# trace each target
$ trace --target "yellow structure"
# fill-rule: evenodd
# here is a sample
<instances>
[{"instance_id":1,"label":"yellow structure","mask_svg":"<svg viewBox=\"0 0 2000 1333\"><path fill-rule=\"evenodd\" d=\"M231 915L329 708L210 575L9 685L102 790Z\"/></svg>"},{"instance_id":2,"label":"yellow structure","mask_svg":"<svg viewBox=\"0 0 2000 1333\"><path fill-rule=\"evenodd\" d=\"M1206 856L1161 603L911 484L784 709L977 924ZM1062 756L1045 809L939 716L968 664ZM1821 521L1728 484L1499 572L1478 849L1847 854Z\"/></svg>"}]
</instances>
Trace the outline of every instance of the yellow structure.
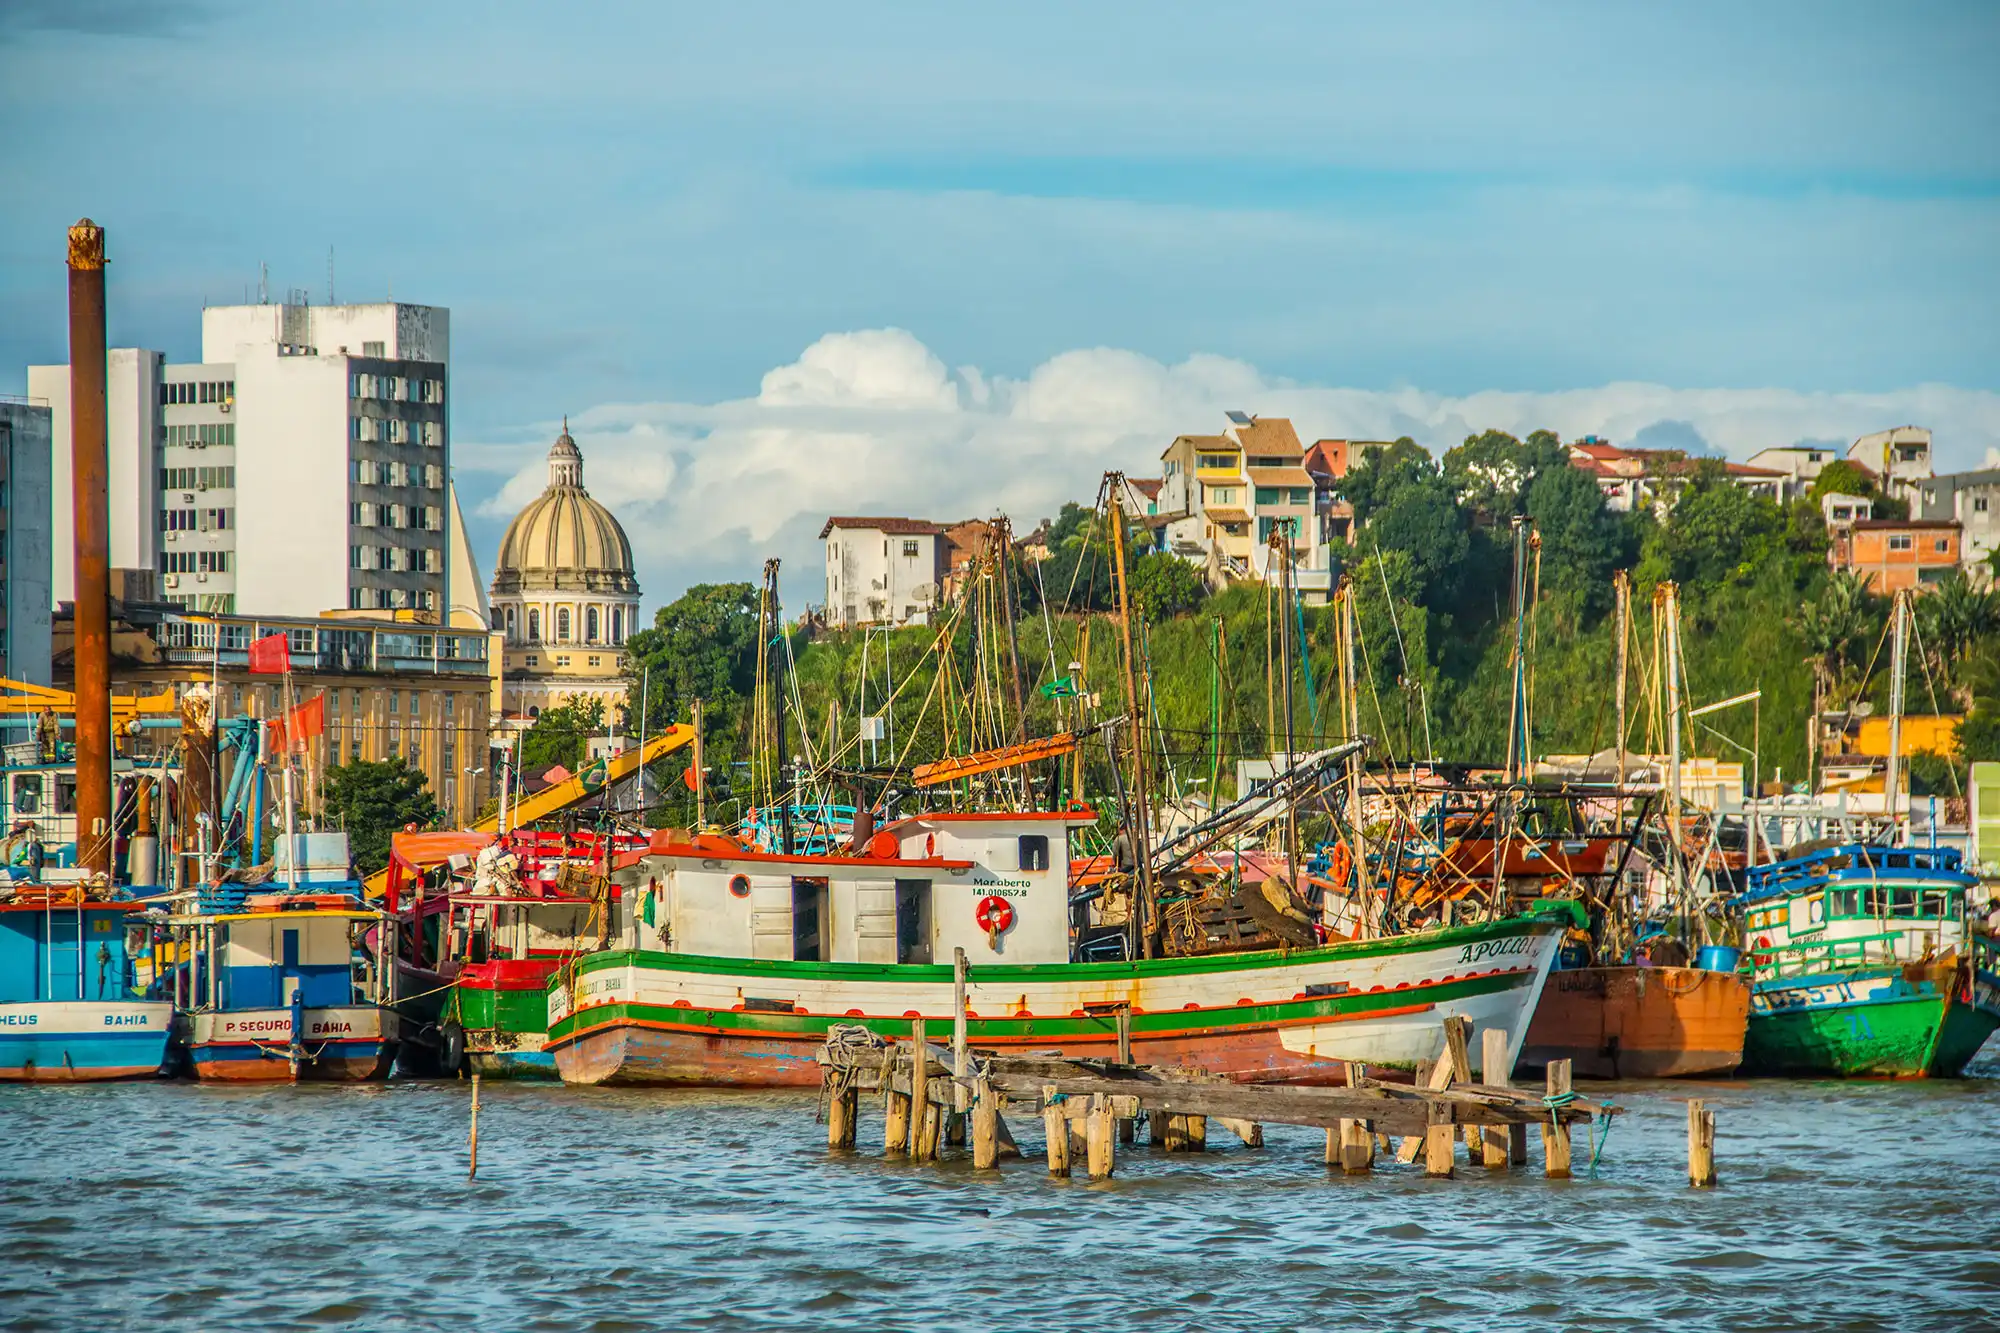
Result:
<instances>
[{"instance_id":1,"label":"yellow structure","mask_svg":"<svg viewBox=\"0 0 2000 1333\"><path fill-rule=\"evenodd\" d=\"M1901 750L1905 758L1922 750L1949 757L1957 752L1957 730L1964 717L1957 715L1906 715L1901 721ZM1890 719L1885 716L1870 716L1860 719L1852 743L1852 753L1885 759L1889 755L1890 735Z\"/></svg>"},{"instance_id":2,"label":"yellow structure","mask_svg":"<svg viewBox=\"0 0 2000 1333\"><path fill-rule=\"evenodd\" d=\"M638 625L640 595L628 539L617 519L584 488L582 455L565 424L548 454L549 480L546 490L512 520L500 545L489 600L493 626L503 637L502 707L514 719L529 719L572 698L597 697L613 708L625 699L624 644Z\"/></svg>"}]
</instances>

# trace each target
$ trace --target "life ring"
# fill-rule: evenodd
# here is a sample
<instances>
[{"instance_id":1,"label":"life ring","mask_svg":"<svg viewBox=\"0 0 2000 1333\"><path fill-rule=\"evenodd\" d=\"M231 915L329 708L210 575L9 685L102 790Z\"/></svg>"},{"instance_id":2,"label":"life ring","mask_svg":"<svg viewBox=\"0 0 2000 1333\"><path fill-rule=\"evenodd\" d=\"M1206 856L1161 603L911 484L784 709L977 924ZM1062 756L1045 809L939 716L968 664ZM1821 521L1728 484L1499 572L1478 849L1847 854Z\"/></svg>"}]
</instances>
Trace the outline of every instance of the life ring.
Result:
<instances>
[{"instance_id":1,"label":"life ring","mask_svg":"<svg viewBox=\"0 0 2000 1333\"><path fill-rule=\"evenodd\" d=\"M996 895L988 895L980 900L976 908L975 919L980 928L990 936L996 936L1008 929L1014 923L1015 913L1010 901Z\"/></svg>"},{"instance_id":2,"label":"life ring","mask_svg":"<svg viewBox=\"0 0 2000 1333\"><path fill-rule=\"evenodd\" d=\"M1353 860L1351 850L1345 841L1336 843L1331 856L1330 877L1333 884L1338 888L1345 889L1350 886L1353 867Z\"/></svg>"}]
</instances>

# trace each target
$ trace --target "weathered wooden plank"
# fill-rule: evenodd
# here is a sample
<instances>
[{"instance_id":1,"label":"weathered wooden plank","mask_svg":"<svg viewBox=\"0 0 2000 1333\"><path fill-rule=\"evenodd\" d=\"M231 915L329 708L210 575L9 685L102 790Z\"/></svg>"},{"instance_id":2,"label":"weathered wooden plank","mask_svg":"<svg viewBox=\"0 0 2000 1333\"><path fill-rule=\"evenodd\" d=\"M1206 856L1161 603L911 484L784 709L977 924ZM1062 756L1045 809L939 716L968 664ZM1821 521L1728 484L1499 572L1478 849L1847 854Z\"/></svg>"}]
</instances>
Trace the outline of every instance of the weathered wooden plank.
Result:
<instances>
[{"instance_id":1,"label":"weathered wooden plank","mask_svg":"<svg viewBox=\"0 0 2000 1333\"><path fill-rule=\"evenodd\" d=\"M1549 1178L1568 1178L1571 1174L1571 1147L1568 1126L1560 1116L1551 1116L1542 1126L1545 1157L1545 1175ZM1546 1068L1547 1095L1553 1100L1571 1093L1571 1060L1550 1061Z\"/></svg>"},{"instance_id":2,"label":"weathered wooden plank","mask_svg":"<svg viewBox=\"0 0 2000 1333\"><path fill-rule=\"evenodd\" d=\"M1423 1139L1426 1175L1435 1178L1448 1178L1454 1175L1455 1159L1455 1131L1450 1104L1439 1101L1428 1103L1428 1122Z\"/></svg>"},{"instance_id":3,"label":"weathered wooden plank","mask_svg":"<svg viewBox=\"0 0 2000 1333\"><path fill-rule=\"evenodd\" d=\"M1069 1120L1064 1111L1064 1104L1058 1100L1060 1094L1054 1085L1046 1085L1043 1091L1044 1110L1043 1117L1048 1172L1053 1177L1068 1178L1071 1169Z\"/></svg>"},{"instance_id":4,"label":"weathered wooden plank","mask_svg":"<svg viewBox=\"0 0 2000 1333\"><path fill-rule=\"evenodd\" d=\"M999 1098L988 1080L982 1079L978 1081L971 1114L971 1141L974 1170L989 1170L997 1167L999 1158Z\"/></svg>"},{"instance_id":5,"label":"weathered wooden plank","mask_svg":"<svg viewBox=\"0 0 2000 1333\"><path fill-rule=\"evenodd\" d=\"M1717 1182L1714 1158L1715 1112L1706 1109L1705 1102L1699 1099L1691 1099L1688 1104L1688 1169L1690 1185L1697 1188L1713 1187Z\"/></svg>"}]
</instances>

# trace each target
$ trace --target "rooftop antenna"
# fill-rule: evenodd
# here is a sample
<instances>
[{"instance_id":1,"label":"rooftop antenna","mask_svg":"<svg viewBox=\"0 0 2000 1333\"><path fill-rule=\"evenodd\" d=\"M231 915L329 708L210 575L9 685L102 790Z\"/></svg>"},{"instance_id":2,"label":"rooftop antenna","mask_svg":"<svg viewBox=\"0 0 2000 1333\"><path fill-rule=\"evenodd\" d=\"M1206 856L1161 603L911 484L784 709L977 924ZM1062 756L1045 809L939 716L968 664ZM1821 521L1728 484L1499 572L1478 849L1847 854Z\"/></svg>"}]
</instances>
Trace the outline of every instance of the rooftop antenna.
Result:
<instances>
[{"instance_id":1,"label":"rooftop antenna","mask_svg":"<svg viewBox=\"0 0 2000 1333\"><path fill-rule=\"evenodd\" d=\"M269 303L268 296L268 265L260 260L260 275L258 291L258 303L261 305Z\"/></svg>"}]
</instances>

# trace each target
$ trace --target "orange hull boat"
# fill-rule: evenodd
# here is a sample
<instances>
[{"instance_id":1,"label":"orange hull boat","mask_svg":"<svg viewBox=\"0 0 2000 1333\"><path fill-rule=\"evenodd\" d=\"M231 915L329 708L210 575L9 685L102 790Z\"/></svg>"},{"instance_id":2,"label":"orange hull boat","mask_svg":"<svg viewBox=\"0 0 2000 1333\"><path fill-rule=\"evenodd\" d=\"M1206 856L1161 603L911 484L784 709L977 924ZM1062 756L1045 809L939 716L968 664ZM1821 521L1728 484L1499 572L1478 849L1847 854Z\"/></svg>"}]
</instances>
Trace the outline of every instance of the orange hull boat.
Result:
<instances>
[{"instance_id":1,"label":"orange hull boat","mask_svg":"<svg viewBox=\"0 0 2000 1333\"><path fill-rule=\"evenodd\" d=\"M1695 1077L1730 1074L1741 1062L1750 1004L1750 986L1740 975L1686 967L1613 966L1551 971L1527 1033L1518 1065L1539 1068L1553 1060L1570 1059L1574 1076L1594 1079Z\"/></svg>"}]
</instances>

